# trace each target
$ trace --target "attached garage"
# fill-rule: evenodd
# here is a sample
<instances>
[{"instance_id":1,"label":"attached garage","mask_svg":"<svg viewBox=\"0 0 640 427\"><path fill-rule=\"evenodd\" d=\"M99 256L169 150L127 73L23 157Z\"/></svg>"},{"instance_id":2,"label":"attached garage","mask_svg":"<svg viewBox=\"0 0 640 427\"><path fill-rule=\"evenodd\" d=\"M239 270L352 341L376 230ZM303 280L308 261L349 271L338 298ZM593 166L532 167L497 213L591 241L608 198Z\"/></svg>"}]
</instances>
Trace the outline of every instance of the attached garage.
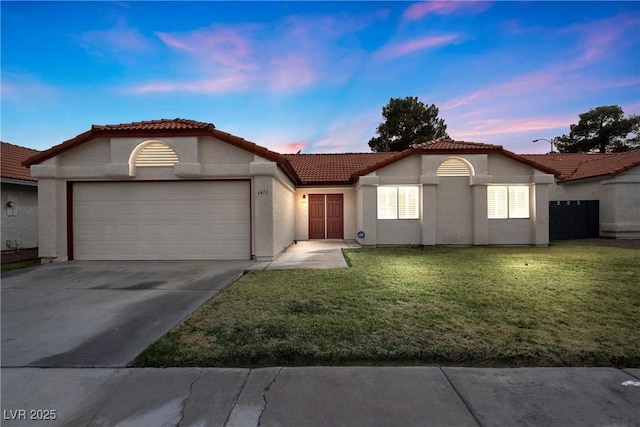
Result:
<instances>
[{"instance_id":1,"label":"attached garage","mask_svg":"<svg viewBox=\"0 0 640 427\"><path fill-rule=\"evenodd\" d=\"M250 180L224 180L219 181L189 181L75 182L71 184L69 197L71 208L69 214L69 259L86 260L170 260L251 259Z\"/></svg>"}]
</instances>

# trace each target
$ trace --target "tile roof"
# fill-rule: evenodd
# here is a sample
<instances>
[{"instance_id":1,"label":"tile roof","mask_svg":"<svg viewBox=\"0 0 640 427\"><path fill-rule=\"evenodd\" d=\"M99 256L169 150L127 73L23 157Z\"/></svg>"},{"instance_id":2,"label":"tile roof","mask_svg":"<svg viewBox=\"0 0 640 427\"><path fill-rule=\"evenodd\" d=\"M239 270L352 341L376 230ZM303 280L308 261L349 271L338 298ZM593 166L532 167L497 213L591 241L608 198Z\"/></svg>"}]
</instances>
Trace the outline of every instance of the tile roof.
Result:
<instances>
[{"instance_id":1,"label":"tile roof","mask_svg":"<svg viewBox=\"0 0 640 427\"><path fill-rule=\"evenodd\" d=\"M539 165L547 167L556 171L556 175L560 181L567 181L607 175L616 175L637 166L640 166L640 149L630 151L621 153L556 153L542 154L538 155L534 154L520 155Z\"/></svg>"},{"instance_id":2,"label":"tile roof","mask_svg":"<svg viewBox=\"0 0 640 427\"><path fill-rule=\"evenodd\" d=\"M31 175L29 168L22 165L22 162L40 152L33 149L27 148L4 142L1 142L1 177L4 178L16 179L30 181L37 181L37 179Z\"/></svg>"},{"instance_id":3,"label":"tile roof","mask_svg":"<svg viewBox=\"0 0 640 427\"><path fill-rule=\"evenodd\" d=\"M412 148L416 150L477 150L498 149L502 149L502 146L498 145L452 140L440 139L413 145Z\"/></svg>"},{"instance_id":4,"label":"tile roof","mask_svg":"<svg viewBox=\"0 0 640 427\"><path fill-rule=\"evenodd\" d=\"M342 184L349 183L352 175L365 168L369 167L398 154L394 152L377 152L375 153L352 153L330 154L288 154L284 155L295 171L299 178L301 184Z\"/></svg>"},{"instance_id":5,"label":"tile roof","mask_svg":"<svg viewBox=\"0 0 640 427\"><path fill-rule=\"evenodd\" d=\"M202 129L206 130L215 128L214 124L185 119L177 118L175 119L164 119L148 121L142 121L122 124L102 125L93 125L91 130L98 131L105 131L124 132L137 131L160 130L185 130Z\"/></svg>"}]
</instances>

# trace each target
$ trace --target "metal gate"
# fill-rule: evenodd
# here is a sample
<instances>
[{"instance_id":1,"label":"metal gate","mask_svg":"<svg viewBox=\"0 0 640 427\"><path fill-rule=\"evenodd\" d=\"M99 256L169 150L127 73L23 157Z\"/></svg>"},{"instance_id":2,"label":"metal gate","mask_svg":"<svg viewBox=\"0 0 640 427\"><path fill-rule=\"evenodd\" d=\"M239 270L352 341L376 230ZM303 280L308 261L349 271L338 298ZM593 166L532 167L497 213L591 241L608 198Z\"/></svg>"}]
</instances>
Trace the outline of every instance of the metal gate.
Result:
<instances>
[{"instance_id":1,"label":"metal gate","mask_svg":"<svg viewBox=\"0 0 640 427\"><path fill-rule=\"evenodd\" d=\"M550 201L549 210L549 237L551 241L558 240L570 240L575 239L599 237L599 200L581 200L579 201Z\"/></svg>"}]
</instances>

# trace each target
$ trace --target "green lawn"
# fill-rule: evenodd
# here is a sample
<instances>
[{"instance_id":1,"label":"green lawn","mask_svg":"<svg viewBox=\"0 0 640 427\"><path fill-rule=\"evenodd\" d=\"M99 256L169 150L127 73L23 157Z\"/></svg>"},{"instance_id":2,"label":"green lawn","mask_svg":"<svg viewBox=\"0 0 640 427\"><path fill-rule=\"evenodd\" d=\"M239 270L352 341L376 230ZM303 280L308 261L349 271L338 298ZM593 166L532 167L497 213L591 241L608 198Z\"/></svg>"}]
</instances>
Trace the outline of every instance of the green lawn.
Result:
<instances>
[{"instance_id":1,"label":"green lawn","mask_svg":"<svg viewBox=\"0 0 640 427\"><path fill-rule=\"evenodd\" d=\"M346 255L352 267L348 269L257 271L248 273L205 304L189 318L147 349L136 361L136 366L276 366L336 364L432 364L478 366L601 366L640 367L640 250L566 244L552 244L549 248L437 247L424 250L401 248L346 250Z\"/></svg>"}]
</instances>

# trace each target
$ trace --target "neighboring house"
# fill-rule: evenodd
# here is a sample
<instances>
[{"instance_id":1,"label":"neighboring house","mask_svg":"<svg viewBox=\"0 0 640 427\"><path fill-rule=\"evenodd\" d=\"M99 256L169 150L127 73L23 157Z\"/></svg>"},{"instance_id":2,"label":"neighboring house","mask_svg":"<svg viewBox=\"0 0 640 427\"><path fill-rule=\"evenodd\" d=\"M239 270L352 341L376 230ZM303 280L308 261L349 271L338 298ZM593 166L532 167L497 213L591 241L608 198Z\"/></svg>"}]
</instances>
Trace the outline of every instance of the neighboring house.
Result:
<instances>
[{"instance_id":1,"label":"neighboring house","mask_svg":"<svg viewBox=\"0 0 640 427\"><path fill-rule=\"evenodd\" d=\"M283 155L216 129L212 124L182 119L162 120L115 125L94 125L89 131L30 158L25 164L39 180L40 236L40 257L53 260L259 259L270 260L298 239L355 239L366 245L548 245L549 187L554 185L553 169L493 145L443 140L422 144L398 153L371 153Z\"/></svg>"},{"instance_id":2,"label":"neighboring house","mask_svg":"<svg viewBox=\"0 0 640 427\"><path fill-rule=\"evenodd\" d=\"M2 261L4 262L37 257L38 237L38 194L37 179L32 176L28 168L22 165L23 161L38 153L38 151L4 142L1 142L1 201L2 205L1 238Z\"/></svg>"},{"instance_id":3,"label":"neighboring house","mask_svg":"<svg viewBox=\"0 0 640 427\"><path fill-rule=\"evenodd\" d=\"M525 155L521 156L535 163L555 171L556 177L556 185L551 186L549 191L551 223L551 240L588 237L640 238L640 149L622 153L590 154L564 153L555 153L540 155Z\"/></svg>"}]
</instances>

